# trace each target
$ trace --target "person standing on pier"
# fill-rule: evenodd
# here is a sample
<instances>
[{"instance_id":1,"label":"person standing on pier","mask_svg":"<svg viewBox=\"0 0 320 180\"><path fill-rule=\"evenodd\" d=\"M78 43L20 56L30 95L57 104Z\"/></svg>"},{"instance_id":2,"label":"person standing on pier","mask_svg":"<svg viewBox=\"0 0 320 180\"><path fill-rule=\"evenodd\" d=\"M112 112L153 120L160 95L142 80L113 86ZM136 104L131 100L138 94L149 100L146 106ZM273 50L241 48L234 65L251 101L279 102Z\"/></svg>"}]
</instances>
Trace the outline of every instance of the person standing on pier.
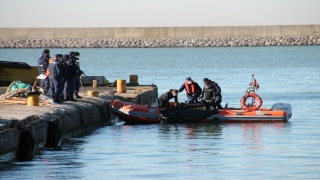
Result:
<instances>
[{"instance_id":1,"label":"person standing on pier","mask_svg":"<svg viewBox=\"0 0 320 180\"><path fill-rule=\"evenodd\" d=\"M75 55L73 51L69 52L68 68L68 72L66 84L66 93L65 91L66 96L65 101L78 101L74 99L73 95L75 87L75 78L77 75L77 65L75 63L75 59L74 55Z\"/></svg>"},{"instance_id":2,"label":"person standing on pier","mask_svg":"<svg viewBox=\"0 0 320 180\"><path fill-rule=\"evenodd\" d=\"M69 56L68 54L64 54L62 60L63 61L59 63L61 68L62 80L61 84L60 93L59 92L60 99L64 100L66 95L65 92L65 88L68 76L68 68L69 70L68 64Z\"/></svg>"},{"instance_id":3,"label":"person standing on pier","mask_svg":"<svg viewBox=\"0 0 320 180\"><path fill-rule=\"evenodd\" d=\"M59 64L59 63L62 59L62 54L56 54L53 59L53 61L49 63L49 71L50 75L49 76L50 87L50 91L52 94L53 102L56 103L63 102L59 97L59 96L61 85L62 76L61 71L61 67Z\"/></svg>"},{"instance_id":4,"label":"person standing on pier","mask_svg":"<svg viewBox=\"0 0 320 180\"><path fill-rule=\"evenodd\" d=\"M188 101L188 103L193 104L194 102L198 102L198 98L202 92L202 90L200 86L199 87L198 83L194 82L191 78L192 77L187 77L185 82L182 85L178 91L178 92L182 92L185 88L186 90Z\"/></svg>"},{"instance_id":5,"label":"person standing on pier","mask_svg":"<svg viewBox=\"0 0 320 180\"><path fill-rule=\"evenodd\" d=\"M51 50L45 49L40 57L39 56L38 63L39 71L40 75L43 74L41 75L46 75L47 68L48 68L50 56L50 51ZM47 95L49 88L49 77L45 77L47 78L41 79L41 84L40 86L43 90L45 95L46 93Z\"/></svg>"},{"instance_id":6,"label":"person standing on pier","mask_svg":"<svg viewBox=\"0 0 320 180\"><path fill-rule=\"evenodd\" d=\"M167 92L166 92L159 97L158 100L158 104L160 108L164 108L168 109L170 108L169 101L170 99L174 98L175 104L176 105L178 105L177 94L178 96L178 90L176 89L171 89Z\"/></svg>"},{"instance_id":7,"label":"person standing on pier","mask_svg":"<svg viewBox=\"0 0 320 180\"><path fill-rule=\"evenodd\" d=\"M80 54L79 52L75 52L75 64L78 66L77 75L75 79L75 91L74 91L76 99L77 98L84 98L80 96L79 96L78 92L79 94L80 82L81 74L83 73L80 69L80 62L79 58Z\"/></svg>"}]
</instances>

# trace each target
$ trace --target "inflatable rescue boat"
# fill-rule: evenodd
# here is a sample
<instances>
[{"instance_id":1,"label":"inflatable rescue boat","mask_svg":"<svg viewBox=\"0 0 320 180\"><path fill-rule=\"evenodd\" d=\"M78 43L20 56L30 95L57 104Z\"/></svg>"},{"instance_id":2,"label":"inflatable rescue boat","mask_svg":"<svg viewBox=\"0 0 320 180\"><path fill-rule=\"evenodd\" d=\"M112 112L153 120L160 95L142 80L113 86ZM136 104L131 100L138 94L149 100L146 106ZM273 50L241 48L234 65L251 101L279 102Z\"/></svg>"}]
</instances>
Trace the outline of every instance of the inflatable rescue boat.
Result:
<instances>
[{"instance_id":1,"label":"inflatable rescue boat","mask_svg":"<svg viewBox=\"0 0 320 180\"><path fill-rule=\"evenodd\" d=\"M181 103L179 106L175 107L173 102L170 102L170 109L163 109L156 106L141 105L130 102L126 102L119 100L114 100L111 105L111 112L128 124L145 124L168 123L224 123L247 122L286 122L292 117L292 109L290 103L276 103L271 106L271 108L261 108L263 102L260 96L256 92L259 86L253 77L253 82L249 84L249 86L245 94L240 100L241 108L230 108L226 105L223 110L209 109L205 107L206 103L188 104ZM247 102L250 98L251 102Z\"/></svg>"}]
</instances>

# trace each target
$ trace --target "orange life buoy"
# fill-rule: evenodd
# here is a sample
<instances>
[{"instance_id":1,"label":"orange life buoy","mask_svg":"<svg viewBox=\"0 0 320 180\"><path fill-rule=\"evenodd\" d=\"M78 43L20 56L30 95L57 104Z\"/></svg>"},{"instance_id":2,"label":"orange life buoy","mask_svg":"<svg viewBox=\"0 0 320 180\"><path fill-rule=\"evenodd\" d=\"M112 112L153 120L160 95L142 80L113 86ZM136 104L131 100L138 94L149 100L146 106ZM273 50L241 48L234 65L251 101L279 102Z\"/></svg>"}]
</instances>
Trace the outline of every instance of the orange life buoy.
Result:
<instances>
[{"instance_id":1,"label":"orange life buoy","mask_svg":"<svg viewBox=\"0 0 320 180\"><path fill-rule=\"evenodd\" d=\"M258 110L262 105L263 101L262 101L261 97L254 93L249 93L245 95L244 95L241 100L240 103L241 103L241 107L245 110L253 111L254 110ZM247 98L249 98L250 97L255 98L256 101L254 105L252 106L247 106L246 104Z\"/></svg>"}]
</instances>

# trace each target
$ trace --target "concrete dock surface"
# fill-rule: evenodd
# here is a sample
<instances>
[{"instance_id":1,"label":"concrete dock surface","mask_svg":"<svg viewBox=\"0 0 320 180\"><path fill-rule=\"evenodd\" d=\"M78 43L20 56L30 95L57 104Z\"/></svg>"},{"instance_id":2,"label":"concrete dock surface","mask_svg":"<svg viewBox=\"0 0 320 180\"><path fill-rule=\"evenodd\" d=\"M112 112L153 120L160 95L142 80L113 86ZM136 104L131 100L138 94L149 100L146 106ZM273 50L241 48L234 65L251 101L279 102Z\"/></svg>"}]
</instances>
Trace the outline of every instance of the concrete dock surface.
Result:
<instances>
[{"instance_id":1,"label":"concrete dock surface","mask_svg":"<svg viewBox=\"0 0 320 180\"><path fill-rule=\"evenodd\" d=\"M117 93L117 87L111 87L101 86L97 88L87 86L82 89L80 86L79 95L84 97L82 98L76 98L77 102L69 101L57 104L52 104L47 101L40 101L40 106L26 106L27 99L22 99L16 98L12 100L0 100L0 155L17 151L21 145L21 140L22 128L26 130L32 134L34 140L41 146L45 146L51 137L50 123L54 120L59 123L57 127L59 136L57 135L59 142L62 137L71 136L82 130L89 128L102 126L107 124L114 117L109 109L111 101L114 99L129 100L141 104L150 104L155 102L158 96L158 91L156 85L141 85L137 86L128 86L126 89L126 93ZM87 91L99 91L99 97L89 96ZM7 87L0 87L0 94L5 94Z\"/></svg>"}]
</instances>

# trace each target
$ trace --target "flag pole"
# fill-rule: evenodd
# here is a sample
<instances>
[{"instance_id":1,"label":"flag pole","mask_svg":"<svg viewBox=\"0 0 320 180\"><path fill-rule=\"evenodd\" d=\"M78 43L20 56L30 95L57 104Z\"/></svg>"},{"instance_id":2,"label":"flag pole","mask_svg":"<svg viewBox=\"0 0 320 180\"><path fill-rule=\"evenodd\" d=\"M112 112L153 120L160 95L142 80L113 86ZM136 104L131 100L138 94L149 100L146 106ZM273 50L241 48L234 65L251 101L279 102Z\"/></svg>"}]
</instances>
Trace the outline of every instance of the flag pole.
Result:
<instances>
[{"instance_id":1,"label":"flag pole","mask_svg":"<svg viewBox=\"0 0 320 180\"><path fill-rule=\"evenodd\" d=\"M251 73L252 79L252 84L254 88L254 93L256 93L256 88L254 84L254 72ZM255 98L252 98L251 106L253 106L255 103Z\"/></svg>"},{"instance_id":2,"label":"flag pole","mask_svg":"<svg viewBox=\"0 0 320 180\"><path fill-rule=\"evenodd\" d=\"M254 80L254 72L251 73L252 79L252 85L254 85ZM255 85L254 88L254 94L256 91Z\"/></svg>"}]
</instances>

